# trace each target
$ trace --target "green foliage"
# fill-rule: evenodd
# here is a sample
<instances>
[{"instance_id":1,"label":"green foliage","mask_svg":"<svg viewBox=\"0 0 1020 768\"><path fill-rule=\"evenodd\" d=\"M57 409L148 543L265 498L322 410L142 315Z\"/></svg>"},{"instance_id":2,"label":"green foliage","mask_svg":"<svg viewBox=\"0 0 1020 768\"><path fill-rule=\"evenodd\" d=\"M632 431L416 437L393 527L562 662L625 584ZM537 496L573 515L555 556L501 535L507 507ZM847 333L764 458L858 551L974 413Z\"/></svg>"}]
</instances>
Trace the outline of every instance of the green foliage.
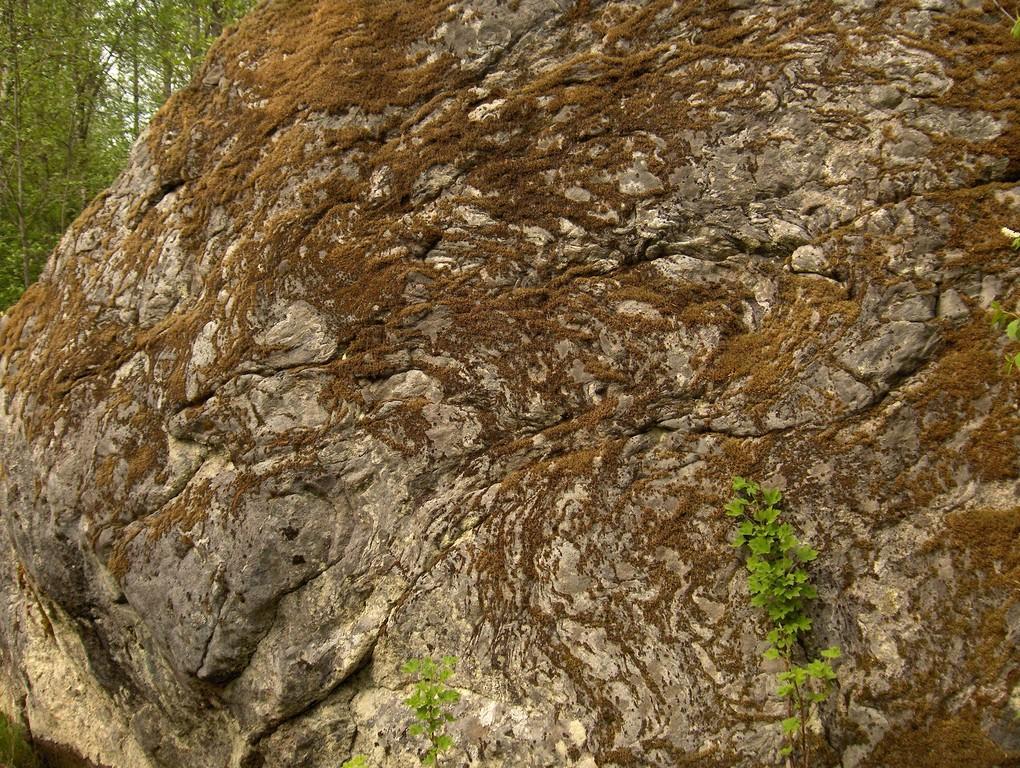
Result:
<instances>
[{"instance_id":1,"label":"green foliage","mask_svg":"<svg viewBox=\"0 0 1020 768\"><path fill-rule=\"evenodd\" d=\"M97 192L108 186L123 166L130 147L148 119L172 91L187 84L215 36L254 3L249 0L0 0L0 312L13 303L36 277L59 237Z\"/></svg>"},{"instance_id":2,"label":"green foliage","mask_svg":"<svg viewBox=\"0 0 1020 768\"><path fill-rule=\"evenodd\" d=\"M41 764L26 736L24 729L0 714L0 764L6 768L40 768Z\"/></svg>"},{"instance_id":3,"label":"green foliage","mask_svg":"<svg viewBox=\"0 0 1020 768\"><path fill-rule=\"evenodd\" d=\"M1020 250L1020 233L1004 226L1001 230L1002 234L1008 238L1011 244L1010 247L1015 250Z\"/></svg>"},{"instance_id":4,"label":"green foliage","mask_svg":"<svg viewBox=\"0 0 1020 768\"><path fill-rule=\"evenodd\" d=\"M774 627L768 636L770 647L768 654L771 659L788 656L800 632L811 630L811 620L805 613L806 602L818 595L802 565L817 558L817 551L798 542L791 526L779 520L781 493L774 489L761 489L757 484L738 477L733 480L735 495L726 506L726 513L738 520L737 533L731 544L736 548L746 547L751 552L746 561L752 605L764 609Z\"/></svg>"},{"instance_id":5,"label":"green foliage","mask_svg":"<svg viewBox=\"0 0 1020 768\"><path fill-rule=\"evenodd\" d=\"M454 674L457 660L456 656L446 656L437 661L430 658L411 659L402 666L401 671L417 678L413 694L403 702L414 712L416 722L410 726L409 733L414 736L425 736L430 746L420 757L422 766L438 766L441 754L453 748L455 742L445 732L446 725L456 719L446 709L460 700L460 693L448 686L447 682ZM367 762L363 755L353 755L340 768L367 768Z\"/></svg>"},{"instance_id":6,"label":"green foliage","mask_svg":"<svg viewBox=\"0 0 1020 768\"><path fill-rule=\"evenodd\" d=\"M24 289L22 278L21 260L16 242L9 237L5 237L4 222L0 219L0 316L4 313L5 309L17 301Z\"/></svg>"},{"instance_id":7,"label":"green foliage","mask_svg":"<svg viewBox=\"0 0 1020 768\"><path fill-rule=\"evenodd\" d=\"M991 306L992 316L992 326L1003 330L1008 340L1015 343L1020 341L1020 314L1006 310L997 302L993 302ZM1007 374L1015 370L1020 372L1020 351L1011 348L1004 356L1005 362L1005 370Z\"/></svg>"},{"instance_id":8,"label":"green foliage","mask_svg":"<svg viewBox=\"0 0 1020 768\"><path fill-rule=\"evenodd\" d=\"M417 676L418 680L413 693L404 703L413 710L416 720L409 730L412 735L423 736L429 741L429 747L420 758L423 766L437 766L441 754L451 749L454 745L452 738L445 733L446 725L456 718L445 709L460 701L460 693L448 686L447 682L454 673L457 660L455 656L446 656L438 661L429 658L411 659L403 665L402 670L405 674Z\"/></svg>"},{"instance_id":9,"label":"green foliage","mask_svg":"<svg viewBox=\"0 0 1020 768\"><path fill-rule=\"evenodd\" d=\"M993 326L1003 331L1010 342L1015 343L1020 342L1020 314L1004 309L998 301L991 303L992 322ZM1015 370L1020 372L1020 351L1014 347L1005 354L1005 369L1007 374ZM1004 227L1000 230L1011 242L1011 249L1020 250L1020 233Z\"/></svg>"},{"instance_id":10,"label":"green foliage","mask_svg":"<svg viewBox=\"0 0 1020 768\"><path fill-rule=\"evenodd\" d=\"M803 766L811 765L806 735L806 719L810 705L822 702L830 695L836 676L830 662L840 657L840 650L834 646L821 651L820 657L803 664L795 663L793 657L801 635L811 630L812 622L807 613L807 603L818 596L803 565L817 559L818 551L798 541L792 526L780 520L782 493L736 476L733 480L734 497L725 506L725 513L736 520L737 531L731 545L735 548L747 550L746 564L751 604L764 610L772 625L766 637L770 645L763 655L767 660L783 660L785 669L778 674L779 685L777 695L789 701L789 716L781 722L785 743L780 754L791 755L798 747Z\"/></svg>"}]
</instances>

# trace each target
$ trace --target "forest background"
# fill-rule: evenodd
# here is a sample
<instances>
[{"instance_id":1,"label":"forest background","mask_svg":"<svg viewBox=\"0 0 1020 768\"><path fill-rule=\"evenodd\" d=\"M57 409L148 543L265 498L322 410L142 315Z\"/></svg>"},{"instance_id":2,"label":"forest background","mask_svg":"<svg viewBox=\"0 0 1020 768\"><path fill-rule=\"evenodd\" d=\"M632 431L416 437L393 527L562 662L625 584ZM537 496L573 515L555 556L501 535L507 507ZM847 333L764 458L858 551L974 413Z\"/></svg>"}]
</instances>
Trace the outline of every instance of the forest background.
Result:
<instances>
[{"instance_id":1,"label":"forest background","mask_svg":"<svg viewBox=\"0 0 1020 768\"><path fill-rule=\"evenodd\" d=\"M124 166L130 148L153 114L172 93L188 83L212 41L232 22L245 13L256 0L0 0L0 314L16 300L38 276L61 234L97 193L106 188Z\"/></svg>"}]
</instances>

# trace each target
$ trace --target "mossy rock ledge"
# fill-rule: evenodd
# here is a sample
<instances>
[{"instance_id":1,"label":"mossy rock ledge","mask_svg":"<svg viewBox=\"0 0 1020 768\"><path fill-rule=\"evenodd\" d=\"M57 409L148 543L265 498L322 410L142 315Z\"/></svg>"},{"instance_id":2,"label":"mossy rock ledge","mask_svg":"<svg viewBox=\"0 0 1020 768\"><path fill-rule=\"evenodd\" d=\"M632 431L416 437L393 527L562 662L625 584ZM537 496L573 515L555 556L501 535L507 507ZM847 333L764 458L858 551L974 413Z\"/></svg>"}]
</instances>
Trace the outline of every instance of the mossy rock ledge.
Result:
<instances>
[{"instance_id":1,"label":"mossy rock ledge","mask_svg":"<svg viewBox=\"0 0 1020 768\"><path fill-rule=\"evenodd\" d=\"M819 590L805 650L841 646L837 688L810 723L813 768L1003 768L1020 765L1020 418L1020 378L1002 372L1005 337L988 325L988 303L1020 300L1020 261L999 228L1020 229L1020 46L994 4L975 0L630 0L269 0L218 41L191 86L169 101L134 148L127 171L70 227L38 282L0 322L0 707L42 739L112 768L335 768L355 751L388 768L417 765L400 662L414 656L458 655L456 747L444 765L491 767L780 766L775 670L761 658L767 625L748 601L745 573L722 508L737 473L785 490L785 516L820 553L810 570Z\"/></svg>"}]
</instances>

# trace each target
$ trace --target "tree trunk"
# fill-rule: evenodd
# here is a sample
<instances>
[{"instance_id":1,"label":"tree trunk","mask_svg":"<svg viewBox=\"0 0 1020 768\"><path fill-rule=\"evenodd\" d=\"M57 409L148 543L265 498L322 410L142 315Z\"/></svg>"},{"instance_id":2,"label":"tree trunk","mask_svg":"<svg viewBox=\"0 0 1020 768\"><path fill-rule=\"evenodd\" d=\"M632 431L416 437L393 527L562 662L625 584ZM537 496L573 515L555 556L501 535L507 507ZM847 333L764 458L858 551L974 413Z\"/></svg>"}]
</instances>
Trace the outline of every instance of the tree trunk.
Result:
<instances>
[{"instance_id":1,"label":"tree trunk","mask_svg":"<svg viewBox=\"0 0 1020 768\"><path fill-rule=\"evenodd\" d=\"M138 0L134 0L132 7L132 39L131 43L132 77L133 121L133 137L137 138L140 131L140 91L139 42L139 11Z\"/></svg>"},{"instance_id":2,"label":"tree trunk","mask_svg":"<svg viewBox=\"0 0 1020 768\"><path fill-rule=\"evenodd\" d=\"M221 0L211 0L210 5L210 16L208 30L210 37L214 39L220 36L223 30L225 20L225 16Z\"/></svg>"}]
</instances>

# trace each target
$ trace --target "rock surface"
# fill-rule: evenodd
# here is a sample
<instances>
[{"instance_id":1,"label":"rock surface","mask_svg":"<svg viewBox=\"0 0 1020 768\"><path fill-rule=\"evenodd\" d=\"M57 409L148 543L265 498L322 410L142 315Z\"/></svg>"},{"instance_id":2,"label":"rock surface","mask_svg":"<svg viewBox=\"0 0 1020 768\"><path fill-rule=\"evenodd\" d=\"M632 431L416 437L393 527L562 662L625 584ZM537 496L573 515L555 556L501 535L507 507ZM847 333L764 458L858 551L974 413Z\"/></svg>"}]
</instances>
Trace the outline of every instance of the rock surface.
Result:
<instances>
[{"instance_id":1,"label":"rock surface","mask_svg":"<svg viewBox=\"0 0 1020 768\"><path fill-rule=\"evenodd\" d=\"M985 306L1020 299L1020 269L998 227L1020 223L1017 50L999 13L972 0L781 2L654 0L270 0L219 41L193 85L161 110L121 178L67 232L40 281L0 323L1 705L42 736L116 768L336 767L355 750L388 767L417 765L398 665L411 655L459 655L455 766L756 766L776 763L783 704L772 695L775 671L761 661L764 630L721 508L736 473L784 488L789 519L822 554L811 567L820 591L809 648L843 647L837 691L811 724L817 766L1016 766L1020 760L1020 533L1018 383L1001 373L1002 335L988 328Z\"/></svg>"}]
</instances>

